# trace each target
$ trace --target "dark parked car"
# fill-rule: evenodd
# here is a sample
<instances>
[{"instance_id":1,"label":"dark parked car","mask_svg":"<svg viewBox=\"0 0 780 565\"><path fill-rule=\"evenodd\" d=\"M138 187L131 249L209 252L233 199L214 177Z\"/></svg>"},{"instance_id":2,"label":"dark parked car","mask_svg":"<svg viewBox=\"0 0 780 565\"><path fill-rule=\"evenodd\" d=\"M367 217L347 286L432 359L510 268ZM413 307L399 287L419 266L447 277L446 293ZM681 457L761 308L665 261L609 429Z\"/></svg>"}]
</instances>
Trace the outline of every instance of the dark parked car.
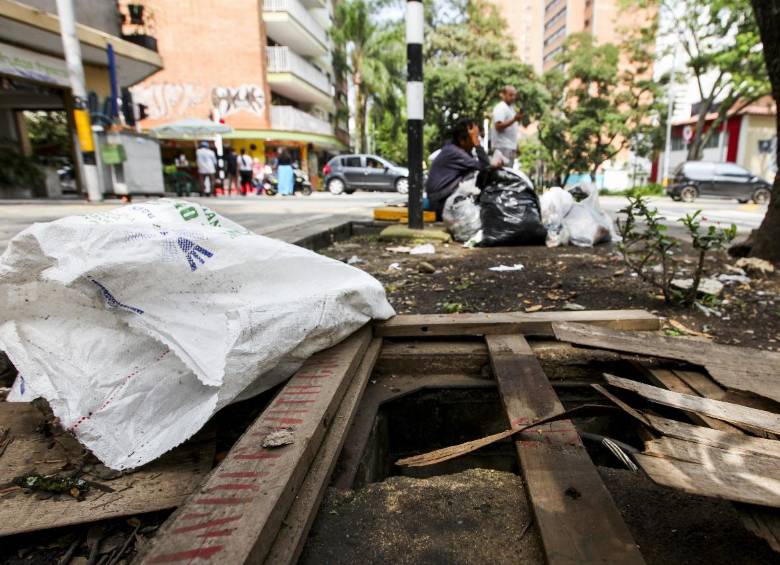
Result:
<instances>
[{"instance_id":1,"label":"dark parked car","mask_svg":"<svg viewBox=\"0 0 780 565\"><path fill-rule=\"evenodd\" d=\"M666 192L672 199L687 202L693 202L698 196L737 199L740 203L744 203L751 199L757 204L765 204L769 202L771 195L771 186L769 182L745 169L733 163L715 163L699 161L689 161L679 165L675 171L672 183L667 187Z\"/></svg>"},{"instance_id":2,"label":"dark parked car","mask_svg":"<svg viewBox=\"0 0 780 565\"><path fill-rule=\"evenodd\" d=\"M408 179L409 173L407 168L398 166L378 156L377 155L341 155L330 160L323 168L326 188L333 194L352 193L357 189L387 191L396 191L401 194L407 194L409 185Z\"/></svg>"}]
</instances>

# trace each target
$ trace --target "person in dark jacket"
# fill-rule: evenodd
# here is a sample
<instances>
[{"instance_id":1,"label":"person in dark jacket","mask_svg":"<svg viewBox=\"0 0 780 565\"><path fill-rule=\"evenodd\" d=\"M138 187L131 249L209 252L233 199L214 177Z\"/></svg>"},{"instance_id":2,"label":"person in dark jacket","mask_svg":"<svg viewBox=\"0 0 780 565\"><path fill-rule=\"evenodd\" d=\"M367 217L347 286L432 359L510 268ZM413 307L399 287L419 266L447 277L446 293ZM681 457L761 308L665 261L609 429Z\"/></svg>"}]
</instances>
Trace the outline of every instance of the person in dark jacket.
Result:
<instances>
[{"instance_id":1,"label":"person in dark jacket","mask_svg":"<svg viewBox=\"0 0 780 565\"><path fill-rule=\"evenodd\" d=\"M490 162L480 142L479 127L474 119L462 118L455 123L451 131L451 139L442 149L432 163L425 187L431 210L435 211L437 220L441 220L442 213L446 199L453 193L463 179L473 171L481 172L487 170L490 166ZM476 158L472 153L476 152Z\"/></svg>"},{"instance_id":2,"label":"person in dark jacket","mask_svg":"<svg viewBox=\"0 0 780 565\"><path fill-rule=\"evenodd\" d=\"M238 179L237 156L231 146L227 146L225 149L225 163L226 167L225 192L226 195L230 195L234 189L237 194L239 187Z\"/></svg>"}]
</instances>

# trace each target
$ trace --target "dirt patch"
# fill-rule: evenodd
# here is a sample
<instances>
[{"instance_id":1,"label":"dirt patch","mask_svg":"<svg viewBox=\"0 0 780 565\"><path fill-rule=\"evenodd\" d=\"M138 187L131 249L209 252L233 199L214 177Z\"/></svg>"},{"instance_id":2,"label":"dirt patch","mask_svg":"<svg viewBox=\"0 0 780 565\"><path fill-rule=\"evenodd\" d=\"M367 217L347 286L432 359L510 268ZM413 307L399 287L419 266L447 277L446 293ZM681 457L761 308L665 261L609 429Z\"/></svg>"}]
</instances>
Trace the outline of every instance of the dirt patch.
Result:
<instances>
[{"instance_id":1,"label":"dirt patch","mask_svg":"<svg viewBox=\"0 0 780 565\"><path fill-rule=\"evenodd\" d=\"M665 305L657 290L628 273L614 245L603 245L592 248L562 247L558 248L522 247L467 249L458 244L435 243L436 254L415 256L388 250L396 245L380 241L374 236L360 236L341 244L336 244L322 251L325 255L346 261L355 256L362 260L354 265L372 274L384 284L391 304L402 314L552 310L583 307L587 309L644 309L675 320L691 330L712 335L717 342L776 350L780 347L780 275L754 276L749 285L728 285L712 307L719 315L707 315L697 309ZM724 253L719 253L707 262L707 273L711 275L728 274L725 266L735 262ZM522 264L523 270L499 272L488 270L501 265L511 266ZM684 246L685 259L692 269L694 257L689 246Z\"/></svg>"},{"instance_id":2,"label":"dirt patch","mask_svg":"<svg viewBox=\"0 0 780 565\"><path fill-rule=\"evenodd\" d=\"M541 565L545 562L539 537L532 525L525 529L532 519L520 477L511 473L482 469L473 469L461 473L424 479L393 477L381 483L373 483L358 491L342 491L330 489L311 532L300 563L304 565L365 563L370 564L470 564L477 563Z\"/></svg>"},{"instance_id":3,"label":"dirt patch","mask_svg":"<svg viewBox=\"0 0 780 565\"><path fill-rule=\"evenodd\" d=\"M643 474L625 470L600 467L599 471L645 559L648 565L685 564L729 565L738 563L742 565L778 563L780 558L764 541L756 537L745 529L734 506L727 501L693 495L655 484Z\"/></svg>"}]
</instances>

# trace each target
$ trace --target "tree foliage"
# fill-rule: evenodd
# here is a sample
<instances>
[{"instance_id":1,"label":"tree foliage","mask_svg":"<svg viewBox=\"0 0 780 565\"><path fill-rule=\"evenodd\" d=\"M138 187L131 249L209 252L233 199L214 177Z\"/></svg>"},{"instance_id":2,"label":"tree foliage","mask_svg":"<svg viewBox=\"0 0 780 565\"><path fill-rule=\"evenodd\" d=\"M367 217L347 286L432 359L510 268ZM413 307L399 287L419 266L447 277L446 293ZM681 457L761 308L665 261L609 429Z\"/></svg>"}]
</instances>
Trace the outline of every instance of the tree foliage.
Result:
<instances>
[{"instance_id":1,"label":"tree foliage","mask_svg":"<svg viewBox=\"0 0 780 565\"><path fill-rule=\"evenodd\" d=\"M560 66L545 74L544 81L551 98L554 102L542 116L539 126L539 140L546 149L548 169L559 183L564 184L572 172L588 172L594 177L600 166L630 146L647 152L660 143L660 118L662 114L661 84L653 80L648 52L642 48L643 42L639 39L628 41L620 47L613 44L597 44L590 33L581 33L568 36L558 60ZM621 57L630 60L632 64L621 64Z\"/></svg>"},{"instance_id":2,"label":"tree foliage","mask_svg":"<svg viewBox=\"0 0 780 565\"><path fill-rule=\"evenodd\" d=\"M701 160L703 149L728 116L729 111L736 112L769 93L770 88L762 53L759 31L751 9L750 0L634 0L639 4L659 4L662 13L660 33L675 38L674 44L679 45L686 62L686 77L695 81L701 102L693 137L688 148L688 160ZM705 131L707 115L717 112L717 117ZM669 45L668 50L672 51L674 47Z\"/></svg>"}]
</instances>

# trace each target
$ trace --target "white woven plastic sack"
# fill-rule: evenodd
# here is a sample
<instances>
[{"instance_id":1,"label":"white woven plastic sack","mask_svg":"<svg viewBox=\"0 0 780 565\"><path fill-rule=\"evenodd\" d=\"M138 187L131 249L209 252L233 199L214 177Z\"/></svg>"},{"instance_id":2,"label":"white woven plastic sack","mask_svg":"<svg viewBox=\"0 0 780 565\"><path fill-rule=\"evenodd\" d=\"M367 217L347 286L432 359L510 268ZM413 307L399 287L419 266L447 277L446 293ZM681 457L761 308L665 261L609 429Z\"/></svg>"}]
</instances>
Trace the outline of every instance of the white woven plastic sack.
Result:
<instances>
[{"instance_id":1,"label":"white woven plastic sack","mask_svg":"<svg viewBox=\"0 0 780 565\"><path fill-rule=\"evenodd\" d=\"M380 283L363 271L289 244L257 235L199 205L183 201L161 200L85 216L74 216L30 226L13 239L0 260L0 345L20 372L7 400L24 401L45 397L62 424L110 468L135 468L160 456L197 432L217 410L236 400L262 392L288 378L309 356L342 340L373 318L386 319L394 314Z\"/></svg>"}]
</instances>

